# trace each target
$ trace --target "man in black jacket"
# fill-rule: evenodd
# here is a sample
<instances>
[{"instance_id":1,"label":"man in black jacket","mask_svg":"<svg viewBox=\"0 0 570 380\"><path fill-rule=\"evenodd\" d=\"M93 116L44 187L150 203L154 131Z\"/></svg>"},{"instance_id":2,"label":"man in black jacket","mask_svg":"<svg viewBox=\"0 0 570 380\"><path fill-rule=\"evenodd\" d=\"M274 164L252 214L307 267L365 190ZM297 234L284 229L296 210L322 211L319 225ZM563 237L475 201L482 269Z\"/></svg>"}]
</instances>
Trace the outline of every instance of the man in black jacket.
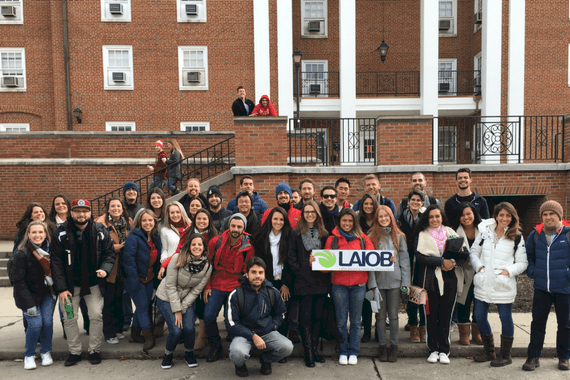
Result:
<instances>
[{"instance_id":1,"label":"man in black jacket","mask_svg":"<svg viewBox=\"0 0 570 380\"><path fill-rule=\"evenodd\" d=\"M123 193L127 212L130 218L134 220L136 215L139 210L143 208L143 205L138 202L138 198L140 194L140 190L134 182L127 182L123 187Z\"/></svg>"},{"instance_id":2,"label":"man in black jacket","mask_svg":"<svg viewBox=\"0 0 570 380\"><path fill-rule=\"evenodd\" d=\"M246 99L246 90L242 85L237 87L238 98L233 102L232 106L233 116L249 116L252 112L256 105L250 99Z\"/></svg>"},{"instance_id":3,"label":"man in black jacket","mask_svg":"<svg viewBox=\"0 0 570 380\"><path fill-rule=\"evenodd\" d=\"M286 307L280 294L265 277L266 264L261 258L255 257L248 260L246 267L247 271L245 277L239 277L240 286L230 293L228 301L229 308L226 309L225 321L228 332L234 337L229 349L230 360L235 364L236 375L243 377L248 376L248 370L245 361L249 355L253 343L257 349L264 350L260 357L261 365L261 374L266 375L272 374L271 363L278 361L290 355L293 350L293 343L277 331L283 320Z\"/></svg>"},{"instance_id":4,"label":"man in black jacket","mask_svg":"<svg viewBox=\"0 0 570 380\"><path fill-rule=\"evenodd\" d=\"M223 224L224 219L230 216L233 213L222 206L222 195L220 190L218 186L212 184L209 188L206 195L207 199L207 208L211 215L213 223L217 230L220 231L222 230Z\"/></svg>"},{"instance_id":5,"label":"man in black jacket","mask_svg":"<svg viewBox=\"0 0 570 380\"><path fill-rule=\"evenodd\" d=\"M445 204L445 213L449 223L452 228L457 228L461 215L459 215L459 210L463 202L471 203L479 212L482 219L486 219L490 218L489 208L485 198L471 190L471 186L472 180L470 168L460 168L456 173L456 180L458 192L450 197Z\"/></svg>"},{"instance_id":6,"label":"man in black jacket","mask_svg":"<svg viewBox=\"0 0 570 380\"><path fill-rule=\"evenodd\" d=\"M253 202L253 197L248 192L242 191L236 197L237 205L238 209L232 214L241 213L245 217L247 221L247 225L245 230L249 235L253 236L258 229L260 229L262 216L253 210L252 206ZM225 218L221 232L229 229L229 224L231 220L231 216Z\"/></svg>"},{"instance_id":7,"label":"man in black jacket","mask_svg":"<svg viewBox=\"0 0 570 380\"><path fill-rule=\"evenodd\" d=\"M80 297L84 298L88 309L90 325L89 344L89 357L92 364L99 364L101 360L99 352L103 338L102 321L102 312L104 300L99 287L111 271L115 262L115 254L113 242L104 226L92 220L90 202L84 199L80 199L72 202L70 215L66 221L53 232L50 259L53 282L53 289L59 295L62 312L65 312L65 303L71 302L73 309L73 318L64 318L64 327L67 337L70 354L66 361L64 366L72 366L81 360L82 346L77 321Z\"/></svg>"},{"instance_id":8,"label":"man in black jacket","mask_svg":"<svg viewBox=\"0 0 570 380\"><path fill-rule=\"evenodd\" d=\"M332 234L332 232L338 223L338 216L341 209L336 203L337 191L333 186L327 185L321 189L321 202L319 206L325 227L329 234Z\"/></svg>"}]
</instances>

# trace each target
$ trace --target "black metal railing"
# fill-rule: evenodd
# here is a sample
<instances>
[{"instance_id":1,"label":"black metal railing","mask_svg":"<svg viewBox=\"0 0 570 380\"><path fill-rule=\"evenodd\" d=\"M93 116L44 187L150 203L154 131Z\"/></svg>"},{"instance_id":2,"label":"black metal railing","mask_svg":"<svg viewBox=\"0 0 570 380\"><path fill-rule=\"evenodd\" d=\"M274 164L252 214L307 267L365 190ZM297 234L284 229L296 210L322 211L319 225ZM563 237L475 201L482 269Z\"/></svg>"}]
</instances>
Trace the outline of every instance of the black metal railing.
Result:
<instances>
[{"instance_id":1,"label":"black metal railing","mask_svg":"<svg viewBox=\"0 0 570 380\"><path fill-rule=\"evenodd\" d=\"M391 95L396 96L411 95L420 96L420 71L395 71L393 72L356 72L356 95L371 96Z\"/></svg>"},{"instance_id":2,"label":"black metal railing","mask_svg":"<svg viewBox=\"0 0 570 380\"><path fill-rule=\"evenodd\" d=\"M340 93L339 88L339 72L332 72L299 72L300 78L300 92L301 96L327 97L328 96L339 96ZM297 73L294 73L294 94L297 94Z\"/></svg>"},{"instance_id":3,"label":"black metal railing","mask_svg":"<svg viewBox=\"0 0 570 380\"><path fill-rule=\"evenodd\" d=\"M177 162L182 166L182 183L190 178L197 178L202 182L228 170L235 164L235 149L233 145L233 141L234 137L230 137ZM102 214L108 198L117 196L123 198L123 188L119 187L90 201L91 203L94 217ZM137 185L141 192L140 199L148 193L148 189L156 173L164 173L168 168L164 168L159 171L155 172L133 181ZM167 195L167 189L163 188L163 189Z\"/></svg>"},{"instance_id":4,"label":"black metal railing","mask_svg":"<svg viewBox=\"0 0 570 380\"><path fill-rule=\"evenodd\" d=\"M376 120L372 118L351 118L317 119L302 118L300 119L291 119L289 123L289 166L294 164L329 166L351 163L377 165L376 150Z\"/></svg>"},{"instance_id":5,"label":"black metal railing","mask_svg":"<svg viewBox=\"0 0 570 380\"><path fill-rule=\"evenodd\" d=\"M438 76L438 91L440 96L451 95L477 95L481 93L481 74L480 70L452 70L448 71L439 71Z\"/></svg>"},{"instance_id":6,"label":"black metal railing","mask_svg":"<svg viewBox=\"0 0 570 380\"><path fill-rule=\"evenodd\" d=\"M484 161L502 163L519 163L564 162L564 116L507 116L485 117L477 116L455 117L442 117L436 118L438 125L438 163L455 163L459 164L480 163Z\"/></svg>"}]
</instances>

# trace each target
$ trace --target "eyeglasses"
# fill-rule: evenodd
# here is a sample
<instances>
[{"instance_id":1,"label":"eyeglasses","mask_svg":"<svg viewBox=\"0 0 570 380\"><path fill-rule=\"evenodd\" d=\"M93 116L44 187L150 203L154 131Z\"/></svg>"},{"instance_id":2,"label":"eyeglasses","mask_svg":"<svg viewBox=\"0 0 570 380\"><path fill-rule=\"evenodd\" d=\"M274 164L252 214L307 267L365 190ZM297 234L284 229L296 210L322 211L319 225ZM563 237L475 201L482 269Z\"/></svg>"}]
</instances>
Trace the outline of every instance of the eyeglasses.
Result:
<instances>
[{"instance_id":1,"label":"eyeglasses","mask_svg":"<svg viewBox=\"0 0 570 380\"><path fill-rule=\"evenodd\" d=\"M327 199L332 198L332 199L336 198L336 195L334 194L325 194L321 197L324 199Z\"/></svg>"},{"instance_id":2,"label":"eyeglasses","mask_svg":"<svg viewBox=\"0 0 570 380\"><path fill-rule=\"evenodd\" d=\"M318 213L315 211L304 211L304 214L307 215L315 215Z\"/></svg>"}]
</instances>

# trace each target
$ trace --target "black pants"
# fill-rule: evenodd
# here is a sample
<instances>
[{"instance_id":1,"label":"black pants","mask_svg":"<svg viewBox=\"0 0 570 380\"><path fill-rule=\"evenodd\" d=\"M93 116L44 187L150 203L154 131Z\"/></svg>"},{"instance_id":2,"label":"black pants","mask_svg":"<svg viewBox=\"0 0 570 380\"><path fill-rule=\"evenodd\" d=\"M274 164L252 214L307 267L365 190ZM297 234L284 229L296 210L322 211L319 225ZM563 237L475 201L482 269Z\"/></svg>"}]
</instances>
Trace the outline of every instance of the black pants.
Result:
<instances>
[{"instance_id":1,"label":"black pants","mask_svg":"<svg viewBox=\"0 0 570 380\"><path fill-rule=\"evenodd\" d=\"M371 335L372 316L372 312L371 305L369 300L365 298L363 303L362 312L362 325L364 329L364 333L366 334Z\"/></svg>"},{"instance_id":2,"label":"black pants","mask_svg":"<svg viewBox=\"0 0 570 380\"><path fill-rule=\"evenodd\" d=\"M116 284L112 283L106 282L106 287L104 295L103 322L103 332L106 340L116 337L116 334L122 332L122 328L124 321L122 295L122 286L117 287Z\"/></svg>"},{"instance_id":3,"label":"black pants","mask_svg":"<svg viewBox=\"0 0 570 380\"><path fill-rule=\"evenodd\" d=\"M457 303L457 309L458 323L470 323L471 320L472 323L476 323L475 315L471 313L471 306L473 302L474 298L474 286L473 282L472 282L467 294L466 301L465 299L465 304ZM473 316L470 320L471 314ZM465 287L463 291L466 291Z\"/></svg>"},{"instance_id":4,"label":"black pants","mask_svg":"<svg viewBox=\"0 0 570 380\"><path fill-rule=\"evenodd\" d=\"M426 338L428 347L431 353L435 351L442 353L449 354L450 348L450 329L451 319L455 304L457 289L457 280L454 271L447 272L443 271L442 273L444 284L444 291L442 296L439 291L427 291L428 299L428 303L429 315L426 309L426 330L427 336Z\"/></svg>"},{"instance_id":5,"label":"black pants","mask_svg":"<svg viewBox=\"0 0 570 380\"><path fill-rule=\"evenodd\" d=\"M324 300L327 295L325 294L320 295L308 295L299 297L300 307L300 323L301 327L312 327L315 323L320 322L323 312Z\"/></svg>"}]
</instances>

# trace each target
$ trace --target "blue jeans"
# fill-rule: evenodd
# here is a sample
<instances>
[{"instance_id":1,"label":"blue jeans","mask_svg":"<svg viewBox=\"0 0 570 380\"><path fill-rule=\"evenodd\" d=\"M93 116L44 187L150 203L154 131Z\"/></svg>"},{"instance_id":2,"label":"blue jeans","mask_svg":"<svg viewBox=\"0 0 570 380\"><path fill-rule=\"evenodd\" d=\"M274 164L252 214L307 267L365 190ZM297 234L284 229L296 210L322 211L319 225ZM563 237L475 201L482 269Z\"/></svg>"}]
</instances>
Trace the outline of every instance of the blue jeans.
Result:
<instances>
[{"instance_id":1,"label":"blue jeans","mask_svg":"<svg viewBox=\"0 0 570 380\"><path fill-rule=\"evenodd\" d=\"M168 327L169 332L166 343L165 353L170 354L174 352L183 330L185 338L184 343L185 351L194 351L195 333L195 328L194 324L195 318L195 302L182 314L182 328L176 326L175 320L175 316L171 309L170 303L157 298L156 300L158 309L164 318Z\"/></svg>"},{"instance_id":2,"label":"blue jeans","mask_svg":"<svg viewBox=\"0 0 570 380\"><path fill-rule=\"evenodd\" d=\"M338 285L332 284L332 295L335 308L335 317L337 326L343 337L343 341L339 346L339 355L358 355L360 350L360 334L362 309L366 287L357 285L349 286ZM350 341L348 341L347 321L350 314Z\"/></svg>"},{"instance_id":3,"label":"blue jeans","mask_svg":"<svg viewBox=\"0 0 570 380\"><path fill-rule=\"evenodd\" d=\"M175 195L179 193L180 191L180 190L177 186L178 179L176 178L167 178L166 185L171 195Z\"/></svg>"},{"instance_id":4,"label":"blue jeans","mask_svg":"<svg viewBox=\"0 0 570 380\"><path fill-rule=\"evenodd\" d=\"M44 354L52 351L53 321L53 315L56 301L51 294L47 294L42 301L41 305L37 307L38 311L38 315L31 316L26 314L26 310L22 313L27 323L27 329L25 335L25 357L31 357L35 355L38 339L40 339L41 343L40 353Z\"/></svg>"},{"instance_id":5,"label":"blue jeans","mask_svg":"<svg viewBox=\"0 0 570 380\"><path fill-rule=\"evenodd\" d=\"M550 311L552 303L554 303L558 326L556 339L557 355L560 359L570 359L570 294L552 293L541 290L535 289L534 292L532 313L531 334L530 343L528 347L528 357L540 357L543 346L545 336L546 324Z\"/></svg>"},{"instance_id":6,"label":"blue jeans","mask_svg":"<svg viewBox=\"0 0 570 380\"><path fill-rule=\"evenodd\" d=\"M141 282L139 287L136 290L133 295L131 292L130 295L134 303L136 308L134 314L132 322L132 327L141 327L143 331L152 327L149 313L151 305L151 301L153 293L153 281L151 281L145 284Z\"/></svg>"},{"instance_id":7,"label":"blue jeans","mask_svg":"<svg viewBox=\"0 0 570 380\"><path fill-rule=\"evenodd\" d=\"M123 291L122 300L122 304L124 319L124 325L130 326L132 320L134 315L132 307L132 301L130 296L126 290Z\"/></svg>"},{"instance_id":8,"label":"blue jeans","mask_svg":"<svg viewBox=\"0 0 570 380\"><path fill-rule=\"evenodd\" d=\"M204 313L204 320L206 331L207 336L210 343L217 346L221 346L221 339L219 335L219 331L217 323L217 318L223 304L225 304L231 292L227 291L222 291L215 289L211 289L211 294L205 306Z\"/></svg>"},{"instance_id":9,"label":"blue jeans","mask_svg":"<svg viewBox=\"0 0 570 380\"><path fill-rule=\"evenodd\" d=\"M489 304L474 298L474 314L480 333L484 335L492 334L492 330L488 322L488 314ZM502 326L502 335L508 337L514 337L514 323L512 317L512 304L496 304L501 322Z\"/></svg>"},{"instance_id":10,"label":"blue jeans","mask_svg":"<svg viewBox=\"0 0 570 380\"><path fill-rule=\"evenodd\" d=\"M266 347L261 355L264 362L276 362L291 355L294 347L291 341L277 331L273 331L260 337L265 341ZM229 349L229 359L237 366L243 366L246 360L250 357L249 353L253 344L253 341L240 336L233 337L233 339Z\"/></svg>"},{"instance_id":11,"label":"blue jeans","mask_svg":"<svg viewBox=\"0 0 570 380\"><path fill-rule=\"evenodd\" d=\"M152 191L150 190L156 187L161 189L164 187L165 179L161 177L157 176L154 176L152 181L148 188L148 192Z\"/></svg>"}]
</instances>

